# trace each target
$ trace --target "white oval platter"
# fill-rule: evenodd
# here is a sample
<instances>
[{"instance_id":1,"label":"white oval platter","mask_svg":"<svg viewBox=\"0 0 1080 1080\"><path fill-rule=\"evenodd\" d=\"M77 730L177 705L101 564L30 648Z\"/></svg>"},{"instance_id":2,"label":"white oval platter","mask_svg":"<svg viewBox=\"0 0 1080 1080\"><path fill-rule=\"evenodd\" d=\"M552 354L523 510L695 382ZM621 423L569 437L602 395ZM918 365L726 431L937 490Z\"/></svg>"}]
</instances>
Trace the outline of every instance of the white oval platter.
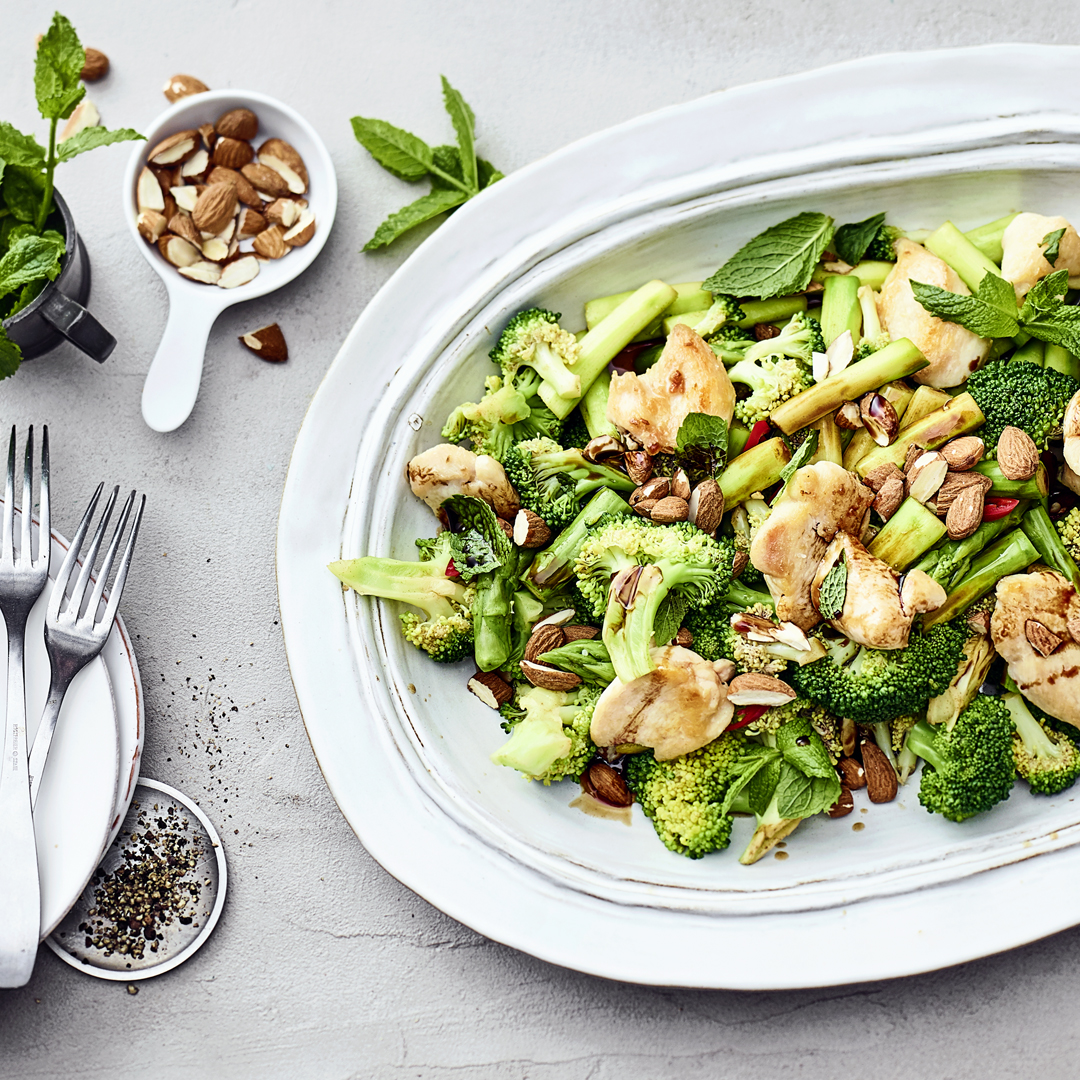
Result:
<instances>
[{"instance_id":1,"label":"white oval platter","mask_svg":"<svg viewBox=\"0 0 1080 1080\"><path fill-rule=\"evenodd\" d=\"M463 690L471 668L437 668L401 641L394 611L341 592L325 563L366 552L410 558L414 537L433 533L433 518L405 489L404 463L434 442L449 408L481 391L492 330L517 309L537 304L564 312L564 324L576 329L583 300L632 287L652 277L683 281L705 276L759 229L799 210L820 209L848 222L883 209L901 226L932 226L949 217L965 229L1018 208L1080 216L1080 90L1069 85L1080 47L997 46L871 58L730 91L656 113L586 139L515 174L460 210L416 251L364 311L330 369L300 430L283 497L277 555L282 622L293 680L311 741L331 791L366 848L394 875L444 911L488 936L558 964L612 978L667 985L756 989L826 985L916 973L999 951L1080 922L1072 885L1080 866L1080 808L1073 793L1039 800L1018 789L994 814L956 826L925 814L910 786L890 805L838 821L814 819L791 837L786 858L741 868L732 851L693 863L664 850L636 808L633 829L570 811L573 785L541 788L487 762L502 737L496 718ZM1000 919L1000 905L1025 903L1025 920Z\"/></svg>"}]
</instances>

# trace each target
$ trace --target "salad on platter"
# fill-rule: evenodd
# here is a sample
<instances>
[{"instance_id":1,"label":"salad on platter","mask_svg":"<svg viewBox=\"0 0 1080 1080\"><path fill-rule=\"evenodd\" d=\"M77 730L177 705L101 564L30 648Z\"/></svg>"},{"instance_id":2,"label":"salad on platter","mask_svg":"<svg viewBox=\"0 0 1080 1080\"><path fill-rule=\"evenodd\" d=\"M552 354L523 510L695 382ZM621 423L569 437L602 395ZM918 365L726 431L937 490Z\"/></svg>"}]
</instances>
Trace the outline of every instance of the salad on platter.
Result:
<instances>
[{"instance_id":1,"label":"salad on platter","mask_svg":"<svg viewBox=\"0 0 1080 1080\"><path fill-rule=\"evenodd\" d=\"M1080 236L1064 217L1017 212L965 233L948 221L932 231L897 229L882 214L838 227L826 213L804 212L764 230L703 282L650 281L634 290L585 302L582 320L534 307L513 316L492 345L483 396L453 409L436 444L409 461L408 484L438 519L436 536L418 539L415 562L369 554L332 563L333 574L360 595L400 602L403 637L438 663L461 666L461 684L499 714L504 735L492 724L492 760L534 781L581 785L575 806L627 820L636 801L668 850L695 859L729 847L735 816L752 815L754 832L738 861L751 865L812 816L845 817L859 788L880 804L912 784L924 809L956 823L993 809L1021 780L1036 796L1060 794L1080 776L1080 305Z\"/></svg>"}]
</instances>

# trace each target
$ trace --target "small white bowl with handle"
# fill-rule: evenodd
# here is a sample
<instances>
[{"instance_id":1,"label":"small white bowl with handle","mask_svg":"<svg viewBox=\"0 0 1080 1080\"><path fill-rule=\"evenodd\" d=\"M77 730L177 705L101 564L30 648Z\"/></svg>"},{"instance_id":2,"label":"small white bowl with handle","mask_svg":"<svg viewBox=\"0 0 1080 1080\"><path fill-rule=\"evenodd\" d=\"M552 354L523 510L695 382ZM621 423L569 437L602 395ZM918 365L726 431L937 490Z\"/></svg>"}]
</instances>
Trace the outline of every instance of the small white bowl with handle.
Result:
<instances>
[{"instance_id":1,"label":"small white bowl with handle","mask_svg":"<svg viewBox=\"0 0 1080 1080\"><path fill-rule=\"evenodd\" d=\"M189 417L198 395L207 340L216 317L229 306L272 292L294 279L309 266L323 248L334 222L337 200L337 177L326 147L311 125L290 107L260 92L219 89L183 98L160 115L146 133L147 143L139 143L129 162L124 181L124 210L134 242L165 284L170 306L165 332L149 369L142 395L142 414L150 428L163 432L175 430ZM259 131L251 141L256 150L263 141L274 136L291 144L302 157L309 176L308 190L303 196L316 217L313 239L279 259L261 261L258 276L232 289L187 279L138 233L136 184L150 150L170 134L215 123L222 114L236 108L249 108L259 119Z\"/></svg>"}]
</instances>

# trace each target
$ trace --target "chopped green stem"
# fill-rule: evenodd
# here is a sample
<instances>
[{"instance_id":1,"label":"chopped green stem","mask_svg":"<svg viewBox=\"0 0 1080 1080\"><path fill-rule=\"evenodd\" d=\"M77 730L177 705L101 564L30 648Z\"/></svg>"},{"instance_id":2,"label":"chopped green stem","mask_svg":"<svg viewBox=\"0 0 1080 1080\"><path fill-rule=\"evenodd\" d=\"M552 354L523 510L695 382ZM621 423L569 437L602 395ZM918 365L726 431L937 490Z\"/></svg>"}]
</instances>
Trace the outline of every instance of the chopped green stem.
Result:
<instances>
[{"instance_id":1,"label":"chopped green stem","mask_svg":"<svg viewBox=\"0 0 1080 1080\"><path fill-rule=\"evenodd\" d=\"M36 230L39 234L43 231L52 202L54 183L54 174L56 163L56 131L58 120L54 117L50 122L49 144L46 169L44 193L35 224Z\"/></svg>"},{"instance_id":2,"label":"chopped green stem","mask_svg":"<svg viewBox=\"0 0 1080 1080\"><path fill-rule=\"evenodd\" d=\"M858 296L860 285L859 279L848 275L833 274L825 278L821 314L821 330L827 347L846 331L850 331L855 344L858 343L859 331L861 324L861 309Z\"/></svg>"},{"instance_id":3,"label":"chopped green stem","mask_svg":"<svg viewBox=\"0 0 1080 1080\"><path fill-rule=\"evenodd\" d=\"M1018 214L1012 213L987 224L968 231L964 235L982 254L995 264L1000 265L1003 257L1002 239L1005 228Z\"/></svg>"},{"instance_id":4,"label":"chopped green stem","mask_svg":"<svg viewBox=\"0 0 1080 1080\"><path fill-rule=\"evenodd\" d=\"M609 396L611 376L610 371L605 368L583 396L579 407L590 437L596 438L602 435L617 435L617 428L607 417L607 405Z\"/></svg>"},{"instance_id":5,"label":"chopped green stem","mask_svg":"<svg viewBox=\"0 0 1080 1080\"><path fill-rule=\"evenodd\" d=\"M895 264L889 261L865 260L855 265L847 276L855 277L861 286L867 286L875 290L880 289L889 273L893 270ZM812 280L822 284L831 273L819 265L813 273Z\"/></svg>"},{"instance_id":6,"label":"chopped green stem","mask_svg":"<svg viewBox=\"0 0 1080 1080\"><path fill-rule=\"evenodd\" d=\"M942 539L947 531L945 522L915 499L908 497L876 536L869 548L870 553L899 571L904 570Z\"/></svg>"},{"instance_id":7,"label":"chopped green stem","mask_svg":"<svg viewBox=\"0 0 1080 1080\"><path fill-rule=\"evenodd\" d=\"M588 530L606 513L632 513L629 504L617 493L605 487L600 489L564 530L558 535L553 543L538 556L527 573L523 583L538 595L554 589L573 578L573 565L588 535Z\"/></svg>"},{"instance_id":8,"label":"chopped green stem","mask_svg":"<svg viewBox=\"0 0 1080 1080\"><path fill-rule=\"evenodd\" d=\"M858 288L857 297L861 311L862 323L862 338L875 338L883 333L876 305L875 291L869 286L862 285Z\"/></svg>"},{"instance_id":9,"label":"chopped green stem","mask_svg":"<svg viewBox=\"0 0 1080 1080\"><path fill-rule=\"evenodd\" d=\"M984 461L975 466L975 471L991 479L992 485L987 494L992 496L1032 500L1040 500L1047 497L1049 489L1049 480L1046 467L1040 464L1035 474L1029 480L1011 480L1005 477L997 463L993 461Z\"/></svg>"},{"instance_id":10,"label":"chopped green stem","mask_svg":"<svg viewBox=\"0 0 1080 1080\"><path fill-rule=\"evenodd\" d=\"M756 492L763 492L779 481L781 472L792 456L783 439L773 438L765 440L731 460L721 475L719 482L725 501L725 506L730 509L749 498Z\"/></svg>"},{"instance_id":11,"label":"chopped green stem","mask_svg":"<svg viewBox=\"0 0 1080 1080\"><path fill-rule=\"evenodd\" d=\"M1080 360L1061 345L1046 344L1044 365L1046 368L1059 371L1075 379L1080 380Z\"/></svg>"},{"instance_id":12,"label":"chopped green stem","mask_svg":"<svg viewBox=\"0 0 1080 1080\"><path fill-rule=\"evenodd\" d=\"M1076 589L1080 590L1080 569L1065 547L1044 506L1041 503L1031 508L1024 516L1021 525L1024 532L1047 564L1061 573Z\"/></svg>"},{"instance_id":13,"label":"chopped green stem","mask_svg":"<svg viewBox=\"0 0 1080 1080\"><path fill-rule=\"evenodd\" d=\"M511 576L497 571L479 575L476 581L476 598L473 609L474 644L476 664L483 671L496 670L504 665L512 652L511 625L512 600L515 582Z\"/></svg>"},{"instance_id":14,"label":"chopped green stem","mask_svg":"<svg viewBox=\"0 0 1080 1080\"><path fill-rule=\"evenodd\" d=\"M871 725L875 742L888 759L894 770L898 772L897 761L892 747L890 723L886 721L880 721Z\"/></svg>"},{"instance_id":15,"label":"chopped green stem","mask_svg":"<svg viewBox=\"0 0 1080 1080\"><path fill-rule=\"evenodd\" d=\"M971 536L961 540L947 540L939 546L928 551L914 567L930 575L947 590L958 584L970 569L971 560L998 537L1021 523L1027 504L1022 502L1003 517L996 520L982 522Z\"/></svg>"},{"instance_id":16,"label":"chopped green stem","mask_svg":"<svg viewBox=\"0 0 1080 1080\"><path fill-rule=\"evenodd\" d=\"M737 325L742 328L747 329L759 323L769 322L786 321L799 312L807 310L807 301L805 295L800 294L795 296L779 297L767 300L750 300L739 303L744 313L744 317Z\"/></svg>"},{"instance_id":17,"label":"chopped green stem","mask_svg":"<svg viewBox=\"0 0 1080 1080\"><path fill-rule=\"evenodd\" d=\"M1001 271L998 265L992 261L950 221L946 221L926 239L925 246L950 266L973 293L977 291L979 285L986 273L992 273L1000 276Z\"/></svg>"},{"instance_id":18,"label":"chopped green stem","mask_svg":"<svg viewBox=\"0 0 1080 1080\"><path fill-rule=\"evenodd\" d=\"M675 291L676 297L661 313L666 316L674 316L692 313L703 315L712 303L712 294L701 289L701 281L675 284L671 286ZM585 309L586 326L590 330L625 301L635 294L632 290L595 299L586 302Z\"/></svg>"},{"instance_id":19,"label":"chopped green stem","mask_svg":"<svg viewBox=\"0 0 1080 1080\"><path fill-rule=\"evenodd\" d=\"M1015 350L1009 362L1026 362L1040 367L1044 366L1045 358L1045 344L1038 339L1032 338Z\"/></svg>"}]
</instances>

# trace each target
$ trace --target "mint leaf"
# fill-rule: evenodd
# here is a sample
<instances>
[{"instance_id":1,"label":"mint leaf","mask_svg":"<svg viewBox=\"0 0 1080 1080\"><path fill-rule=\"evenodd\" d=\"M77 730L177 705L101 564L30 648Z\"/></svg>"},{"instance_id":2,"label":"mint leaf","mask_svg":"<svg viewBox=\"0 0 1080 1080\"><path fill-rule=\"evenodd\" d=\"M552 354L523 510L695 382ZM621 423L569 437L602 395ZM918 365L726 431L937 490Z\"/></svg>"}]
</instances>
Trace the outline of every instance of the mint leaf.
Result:
<instances>
[{"instance_id":1,"label":"mint leaf","mask_svg":"<svg viewBox=\"0 0 1080 1080\"><path fill-rule=\"evenodd\" d=\"M505 174L499 170L489 162L482 158L477 157L478 173L478 181L479 185L482 190L491 186L499 180L505 178Z\"/></svg>"},{"instance_id":2,"label":"mint leaf","mask_svg":"<svg viewBox=\"0 0 1080 1080\"><path fill-rule=\"evenodd\" d=\"M987 338L1016 336L1020 328L1018 318L1015 291L1012 285L996 275L987 272L974 296L965 296L934 286L911 280L910 284L916 300L931 314L944 320L960 324L979 336Z\"/></svg>"},{"instance_id":3,"label":"mint leaf","mask_svg":"<svg viewBox=\"0 0 1080 1080\"><path fill-rule=\"evenodd\" d=\"M841 553L841 557L824 578L820 590L818 609L822 616L826 621L838 618L843 609L846 598L847 582L847 569L845 556Z\"/></svg>"},{"instance_id":4,"label":"mint leaf","mask_svg":"<svg viewBox=\"0 0 1080 1080\"><path fill-rule=\"evenodd\" d=\"M438 189L431 192L398 211L388 216L378 228L373 236L364 246L363 250L370 251L387 245L409 230L431 219L464 203L468 197L463 192L450 189Z\"/></svg>"},{"instance_id":5,"label":"mint leaf","mask_svg":"<svg viewBox=\"0 0 1080 1080\"><path fill-rule=\"evenodd\" d=\"M382 166L401 179L410 180L420 179L430 172L432 163L432 150L424 141L406 131L381 120L358 117L350 119L355 137Z\"/></svg>"},{"instance_id":6,"label":"mint leaf","mask_svg":"<svg viewBox=\"0 0 1080 1080\"><path fill-rule=\"evenodd\" d=\"M50 238L33 236L19 238L0 260L0 298L42 277L53 278L59 273L59 262L64 250L63 245Z\"/></svg>"},{"instance_id":7,"label":"mint leaf","mask_svg":"<svg viewBox=\"0 0 1080 1080\"><path fill-rule=\"evenodd\" d=\"M783 819L808 818L829 809L841 795L841 785L834 769L830 777L809 777L786 761L776 786L777 813Z\"/></svg>"},{"instance_id":8,"label":"mint leaf","mask_svg":"<svg viewBox=\"0 0 1080 1080\"><path fill-rule=\"evenodd\" d=\"M44 148L39 145L34 137L21 132L8 122L0 122L0 156L6 164L31 168L41 168L44 164L46 153Z\"/></svg>"},{"instance_id":9,"label":"mint leaf","mask_svg":"<svg viewBox=\"0 0 1080 1080\"><path fill-rule=\"evenodd\" d=\"M445 108L450 116L457 138L463 182L472 194L479 191L477 164L475 149L475 115L460 93L451 86L445 76L441 76Z\"/></svg>"},{"instance_id":10,"label":"mint leaf","mask_svg":"<svg viewBox=\"0 0 1080 1080\"><path fill-rule=\"evenodd\" d=\"M689 606L687 600L673 591L668 593L658 608L653 625L653 633L655 644L661 646L668 644L673 640L680 628Z\"/></svg>"},{"instance_id":11,"label":"mint leaf","mask_svg":"<svg viewBox=\"0 0 1080 1080\"><path fill-rule=\"evenodd\" d=\"M769 298L801 291L808 285L814 269L833 236L833 219L823 213L804 212L769 228L748 242L702 285L702 289L715 293L721 292L743 297Z\"/></svg>"},{"instance_id":12,"label":"mint leaf","mask_svg":"<svg viewBox=\"0 0 1080 1080\"><path fill-rule=\"evenodd\" d=\"M0 322L0 380L9 377L17 371L21 362L21 348L9 339L2 322Z\"/></svg>"},{"instance_id":13,"label":"mint leaf","mask_svg":"<svg viewBox=\"0 0 1080 1080\"><path fill-rule=\"evenodd\" d=\"M1045 235L1039 243L1046 246L1043 254L1051 266L1055 266L1059 253L1060 242L1066 231L1064 227L1054 230Z\"/></svg>"},{"instance_id":14,"label":"mint leaf","mask_svg":"<svg viewBox=\"0 0 1080 1080\"><path fill-rule=\"evenodd\" d=\"M833 248L840 259L853 266L862 260L863 256L884 223L886 215L882 212L860 222L851 224L846 224L837 229L833 241Z\"/></svg>"},{"instance_id":15,"label":"mint leaf","mask_svg":"<svg viewBox=\"0 0 1080 1080\"><path fill-rule=\"evenodd\" d=\"M809 776L827 778L836 774L830 758L823 742L808 719L797 718L781 725L776 734L777 746L786 761Z\"/></svg>"},{"instance_id":16,"label":"mint leaf","mask_svg":"<svg viewBox=\"0 0 1080 1080\"><path fill-rule=\"evenodd\" d=\"M66 119L85 94L85 88L79 79L85 60L85 52L70 21L59 13L55 13L49 29L38 45L35 62L35 91L40 114L46 119Z\"/></svg>"},{"instance_id":17,"label":"mint leaf","mask_svg":"<svg viewBox=\"0 0 1080 1080\"><path fill-rule=\"evenodd\" d=\"M1068 271L1064 269L1054 272L1035 284L1027 294L1019 316L1023 328L1035 338L1064 347L1075 355L1080 347L1080 308L1064 304L1064 297L1068 288Z\"/></svg>"},{"instance_id":18,"label":"mint leaf","mask_svg":"<svg viewBox=\"0 0 1080 1080\"><path fill-rule=\"evenodd\" d=\"M500 565L506 564L514 554L515 548L511 541L502 528L497 517L491 507L483 500L473 496L453 495L443 502L439 510L445 514L451 530L464 536L471 530L475 530L487 542L494 557Z\"/></svg>"},{"instance_id":19,"label":"mint leaf","mask_svg":"<svg viewBox=\"0 0 1080 1080\"><path fill-rule=\"evenodd\" d=\"M691 485L695 486L703 480L709 478L718 478L726 463L728 443L728 426L722 418L702 413L689 413L684 420L677 434L675 456L679 465L687 474Z\"/></svg>"},{"instance_id":20,"label":"mint leaf","mask_svg":"<svg viewBox=\"0 0 1080 1080\"><path fill-rule=\"evenodd\" d=\"M41 292L48 282L48 278L42 278L24 286L21 291L18 298L6 316L9 318L21 311L31 303Z\"/></svg>"},{"instance_id":21,"label":"mint leaf","mask_svg":"<svg viewBox=\"0 0 1080 1080\"><path fill-rule=\"evenodd\" d=\"M752 812L759 816L764 816L775 793L784 770L789 767L779 757L768 760L764 767L756 771L747 786L748 803Z\"/></svg>"},{"instance_id":22,"label":"mint leaf","mask_svg":"<svg viewBox=\"0 0 1080 1080\"><path fill-rule=\"evenodd\" d=\"M58 162L67 161L82 153L107 145L123 141L133 141L144 140L144 136L132 129L107 130L101 127L86 128L58 144L56 155Z\"/></svg>"},{"instance_id":23,"label":"mint leaf","mask_svg":"<svg viewBox=\"0 0 1080 1080\"><path fill-rule=\"evenodd\" d=\"M722 815L728 814L737 797L750 783L759 771L772 764L779 764L781 757L779 750L759 745L746 747L732 769L734 778L727 791L721 810Z\"/></svg>"},{"instance_id":24,"label":"mint leaf","mask_svg":"<svg viewBox=\"0 0 1080 1080\"><path fill-rule=\"evenodd\" d=\"M43 194L43 176L35 170L9 164L4 172L0 194L4 203L19 222L33 222L40 207Z\"/></svg>"},{"instance_id":25,"label":"mint leaf","mask_svg":"<svg viewBox=\"0 0 1080 1080\"><path fill-rule=\"evenodd\" d=\"M783 497L794 474L813 457L816 452L820 432L816 429L812 429L787 464L781 471L780 478L783 483L783 487L774 499L771 505L775 506Z\"/></svg>"}]
</instances>

